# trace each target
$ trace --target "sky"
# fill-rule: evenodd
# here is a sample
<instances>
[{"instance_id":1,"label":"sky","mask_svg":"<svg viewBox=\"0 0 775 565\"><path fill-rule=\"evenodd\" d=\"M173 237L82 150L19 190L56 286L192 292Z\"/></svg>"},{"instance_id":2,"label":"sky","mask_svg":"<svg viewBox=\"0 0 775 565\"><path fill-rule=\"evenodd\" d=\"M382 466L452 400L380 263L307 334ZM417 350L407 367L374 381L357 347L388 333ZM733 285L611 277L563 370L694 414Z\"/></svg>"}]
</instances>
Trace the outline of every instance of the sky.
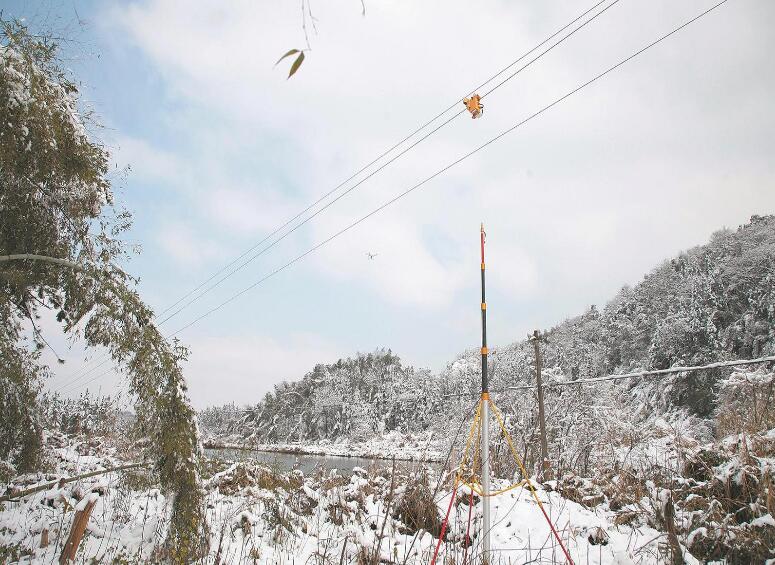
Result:
<instances>
[{"instance_id":1,"label":"sky","mask_svg":"<svg viewBox=\"0 0 775 565\"><path fill-rule=\"evenodd\" d=\"M204 314L359 218L714 4L707 0L622 0L487 97L482 119L459 116L162 325L163 332L176 335L191 351L184 368L194 406L255 403L279 381L299 379L316 364L388 347L408 364L438 370L480 341L479 226L487 230L488 336L493 345L509 343L611 299L624 284L635 284L662 260L707 241L714 230L744 224L752 214L775 213L775 65L774 4L769 0L733 0L435 178L392 205L203 318ZM304 20L298 2L145 0L136 2L61 0L3 2L3 17L23 18L35 30L48 29L63 38L62 59L81 83L83 106L94 111L101 125L92 135L111 150L116 200L135 215L125 241L142 250L125 266L140 278L139 292L160 313L422 124L464 96L594 4L567 0L523 2L457 0L395 1L358 1L310 3ZM65 364L46 351L53 373L46 388L71 396L85 391L113 395L127 386L99 351L87 352L61 334L54 320L43 320L47 337ZM298 74L286 80L290 61L274 64L290 48L309 48ZM381 161L341 188L343 192L385 162Z\"/></svg>"}]
</instances>

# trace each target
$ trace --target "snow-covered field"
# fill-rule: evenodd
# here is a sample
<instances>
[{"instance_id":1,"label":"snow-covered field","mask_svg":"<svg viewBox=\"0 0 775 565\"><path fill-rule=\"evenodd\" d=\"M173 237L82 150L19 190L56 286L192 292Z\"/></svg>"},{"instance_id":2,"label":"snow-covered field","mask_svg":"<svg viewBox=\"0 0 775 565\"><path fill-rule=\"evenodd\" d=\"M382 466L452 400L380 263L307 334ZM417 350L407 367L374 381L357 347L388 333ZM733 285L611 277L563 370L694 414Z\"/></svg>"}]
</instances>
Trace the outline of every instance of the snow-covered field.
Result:
<instances>
[{"instance_id":1,"label":"snow-covered field","mask_svg":"<svg viewBox=\"0 0 775 565\"><path fill-rule=\"evenodd\" d=\"M575 564L632 564L671 563L676 546L684 563L700 563L697 554L737 563L769 562L775 555L773 471L775 467L775 430L750 436L734 435L712 445L661 432L622 454L612 469L592 477L563 476L561 480L534 484L535 496L525 484L492 497L491 563L567 563L567 559L534 497L538 497ZM322 467L305 474L298 470L280 472L253 461L234 462L207 460L205 467L206 512L209 526L209 552L203 563L325 564L430 563L452 495L454 468L437 464L381 465L344 472ZM15 501L0 503L0 562L44 564L57 561L77 510L91 500L96 500L76 562L122 563L165 562L165 541L172 500L157 488L146 470L137 469L104 474L49 488ZM121 464L121 452L104 439L83 440L53 433L47 439L55 472L17 477L9 486L20 490ZM437 563L482 563L482 501L463 485L457 491ZM513 479L495 479L493 490L507 489Z\"/></svg>"}]
</instances>

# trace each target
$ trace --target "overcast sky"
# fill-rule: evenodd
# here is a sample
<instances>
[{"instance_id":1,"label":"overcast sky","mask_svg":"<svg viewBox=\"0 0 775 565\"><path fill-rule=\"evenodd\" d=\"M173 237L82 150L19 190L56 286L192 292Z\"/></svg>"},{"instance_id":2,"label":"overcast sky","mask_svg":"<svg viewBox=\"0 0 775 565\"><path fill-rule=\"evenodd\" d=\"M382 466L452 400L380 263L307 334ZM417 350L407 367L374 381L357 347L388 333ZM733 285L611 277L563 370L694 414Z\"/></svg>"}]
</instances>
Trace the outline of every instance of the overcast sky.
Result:
<instances>
[{"instance_id":1,"label":"overcast sky","mask_svg":"<svg viewBox=\"0 0 775 565\"><path fill-rule=\"evenodd\" d=\"M488 333L495 346L519 339L534 328L547 328L594 304L603 305L623 284L634 284L663 259L707 240L714 230L744 224L752 214L775 213L775 33L775 4L770 0L729 0L724 6L435 179L392 206L178 335L192 349L185 371L194 405L256 402L280 380L299 378L316 364L387 346L410 364L438 369L479 341L479 224L484 221L488 235ZM125 239L143 247L128 269L141 277L140 292L158 313L385 150L591 6L594 1L367 1L365 18L358 0L311 3L318 33L308 23L310 50L299 74L286 81L288 62L272 67L282 52L306 45L298 2L263 1L185 2L154 0L129 3L64 1L6 3L4 17L24 17L34 26L48 26L72 36L63 55L84 86L84 99L106 127L95 133L111 148L117 169L130 164L129 175L114 175L118 201L134 212L135 226ZM379 205L710 6L714 0L623 0L487 98L482 120L459 117L161 327L169 333L176 330ZM81 375L83 351L70 348L49 321L52 344L67 361L47 384L53 390ZM122 382L103 366L66 391L115 391Z\"/></svg>"}]
</instances>

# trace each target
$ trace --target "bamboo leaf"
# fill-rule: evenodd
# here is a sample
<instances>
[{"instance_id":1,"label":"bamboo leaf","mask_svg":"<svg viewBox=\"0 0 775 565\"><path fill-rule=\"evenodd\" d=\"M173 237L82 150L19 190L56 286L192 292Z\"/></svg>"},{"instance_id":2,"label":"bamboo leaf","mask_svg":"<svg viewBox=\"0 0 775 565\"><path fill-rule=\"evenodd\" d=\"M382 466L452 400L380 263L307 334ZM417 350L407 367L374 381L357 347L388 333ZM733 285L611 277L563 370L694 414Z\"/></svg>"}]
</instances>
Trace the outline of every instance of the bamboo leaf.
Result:
<instances>
[{"instance_id":1,"label":"bamboo leaf","mask_svg":"<svg viewBox=\"0 0 775 565\"><path fill-rule=\"evenodd\" d=\"M284 59L292 55L301 52L297 49L291 49L279 58L277 62L276 61L275 66L281 62Z\"/></svg>"},{"instance_id":2,"label":"bamboo leaf","mask_svg":"<svg viewBox=\"0 0 775 565\"><path fill-rule=\"evenodd\" d=\"M304 60L305 56L303 52L301 52L292 65L289 74L287 78L290 78L299 68Z\"/></svg>"}]
</instances>

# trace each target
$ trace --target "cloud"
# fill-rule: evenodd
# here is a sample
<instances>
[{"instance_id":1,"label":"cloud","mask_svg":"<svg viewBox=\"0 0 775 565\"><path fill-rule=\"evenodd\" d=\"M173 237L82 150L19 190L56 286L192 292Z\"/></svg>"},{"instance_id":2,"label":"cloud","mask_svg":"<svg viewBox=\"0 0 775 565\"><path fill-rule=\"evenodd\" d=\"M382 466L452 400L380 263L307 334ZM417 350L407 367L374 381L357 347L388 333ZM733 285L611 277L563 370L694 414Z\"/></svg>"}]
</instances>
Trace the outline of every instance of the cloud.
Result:
<instances>
[{"instance_id":1,"label":"cloud","mask_svg":"<svg viewBox=\"0 0 775 565\"><path fill-rule=\"evenodd\" d=\"M117 148L113 150L112 157L116 165L120 168L129 166L134 177L145 180L161 181L168 186L174 186L179 183L181 177L186 169L175 154L152 146L147 142L139 138L124 136L120 136L113 142Z\"/></svg>"},{"instance_id":2,"label":"cloud","mask_svg":"<svg viewBox=\"0 0 775 565\"><path fill-rule=\"evenodd\" d=\"M403 325L388 329L408 342L455 319L461 295L468 301L478 286L478 226L484 220L488 233L488 278L510 320L492 331L503 342L522 335L522 329L551 325L594 302L600 304L624 283L633 283L663 258L703 241L721 225L738 225L751 214L775 211L771 95L775 74L763 72L775 40L766 25L775 15L775 3L753 0L745 5L725 6L486 148L310 256L308 290L296 298L310 310L324 300L315 290L321 280L372 293L391 307L405 305L430 312L436 327ZM583 9L573 2L509 3L487 0L472 11L462 0L371 4L364 19L357 5L329 3L317 7L319 34L311 37L313 48L298 75L285 81L286 68L272 68L279 54L304 44L297 4L276 3L270 15L262 4L247 0L224 3L193 2L183 9L174 0L147 0L113 7L110 15L120 38L131 42L176 102L163 116L179 145L160 156L151 143L129 148L146 167L145 175L166 178L183 162L187 171L179 214L195 214L214 241L228 240L234 256L352 174L371 159L577 15ZM280 265L529 115L707 6L703 0L657 2L619 4L487 98L484 119L458 118L334 205L276 249ZM193 234L172 227L164 233L165 249L183 262L202 263L202 244ZM450 357L469 342L456 328L449 340ZM343 313L339 324L357 327L357 321ZM371 262L365 252L380 253Z\"/></svg>"},{"instance_id":3,"label":"cloud","mask_svg":"<svg viewBox=\"0 0 775 565\"><path fill-rule=\"evenodd\" d=\"M273 229L305 202L330 189L383 148L505 62L514 59L578 13L576 6L522 7L492 2L471 13L464 5L431 2L415 5L374 4L365 19L351 6L320 6L320 34L312 37L313 49L298 76L284 81L284 70L271 67L278 55L302 40L297 8L280 4L269 19L260 5L245 1L227 5L197 4L184 11L172 0L155 0L116 9L119 23L162 73L170 89L189 105L187 113L207 114L206 133L191 134L208 144L207 175L229 188L212 190L200 198L202 211L222 229L245 235ZM462 269L472 254L469 237L480 219L487 222L493 236L493 258L504 257L491 279L506 292L525 297L539 290L539 275L562 277L566 293L586 292L602 274L607 259L624 253L640 236L626 229L661 209L660 200L684 191L679 184L660 184L659 170L671 169L675 183L690 169L681 162L689 156L670 147L705 134L698 130L678 140L668 127L687 106L709 134L721 117L684 104L688 91L677 92L660 80L674 78L707 99L702 82L686 83L680 51L693 41L708 46L724 18L716 13L658 49L514 133L408 198L398 214L370 220L353 240L346 236L322 251L316 265L322 275L370 287L391 301L437 308L463 287ZM529 114L699 9L700 1L679 9L664 1L647 8L617 6L489 97L485 119L454 122L316 219L310 236L315 242ZM253 176L254 188L235 178L235 169L267 164L260 174L279 174L293 190L276 190L260 176ZM363 256L365 237L388 247L379 276L353 257ZM666 254L704 235L710 222L683 217L694 226L677 244L663 245L653 255ZM443 262L424 234L430 229L453 242L454 256ZM698 64L728 68L729 54L707 52ZM619 283L650 266L644 261L612 276ZM620 194L625 189L639 204L631 207ZM448 197L448 185L469 185ZM636 15L644 24L630 30Z\"/></svg>"},{"instance_id":4,"label":"cloud","mask_svg":"<svg viewBox=\"0 0 775 565\"><path fill-rule=\"evenodd\" d=\"M259 231L272 231L295 215L296 211L291 205L291 199L285 198L272 189L257 190L222 188L217 188L212 191L203 194L203 208L209 219L227 230L241 234L253 234Z\"/></svg>"},{"instance_id":5,"label":"cloud","mask_svg":"<svg viewBox=\"0 0 775 565\"><path fill-rule=\"evenodd\" d=\"M223 250L213 242L203 239L193 230L184 224L176 223L169 223L163 226L157 237L158 242L162 249L179 265L187 267L198 267L207 261L224 255ZM219 264L224 261L220 259Z\"/></svg>"},{"instance_id":6,"label":"cloud","mask_svg":"<svg viewBox=\"0 0 775 565\"><path fill-rule=\"evenodd\" d=\"M418 225L392 216L374 219L366 229L360 230L348 237L343 237L330 245L322 248L312 261L323 275L350 283L373 288L385 299L395 304L402 304L434 309L448 304L460 289L463 281L460 265L443 261L429 250ZM313 230L316 240L323 240L327 232L346 220L338 215L332 215L323 220ZM369 259L367 253L377 253L376 257Z\"/></svg>"},{"instance_id":7,"label":"cloud","mask_svg":"<svg viewBox=\"0 0 775 565\"><path fill-rule=\"evenodd\" d=\"M297 380L313 369L316 364L333 362L345 354L340 347L317 336L305 334L292 334L281 340L266 336L248 335L194 339L190 344L191 354L188 364L184 368L189 388L189 396L197 408L235 401L239 404L256 402L273 389L274 385L285 380Z\"/></svg>"}]
</instances>

